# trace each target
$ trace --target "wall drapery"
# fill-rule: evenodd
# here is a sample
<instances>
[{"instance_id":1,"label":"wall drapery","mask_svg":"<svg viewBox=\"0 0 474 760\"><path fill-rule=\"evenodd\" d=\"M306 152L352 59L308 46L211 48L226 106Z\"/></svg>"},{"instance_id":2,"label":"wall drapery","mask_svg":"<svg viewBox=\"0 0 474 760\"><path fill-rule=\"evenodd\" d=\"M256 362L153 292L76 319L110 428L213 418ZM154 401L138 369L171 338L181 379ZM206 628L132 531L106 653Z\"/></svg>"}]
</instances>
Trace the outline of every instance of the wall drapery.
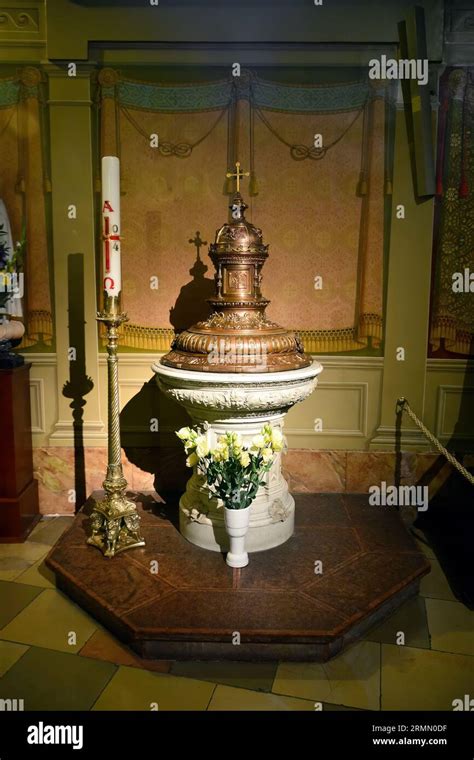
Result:
<instances>
[{"instance_id":1,"label":"wall drapery","mask_svg":"<svg viewBox=\"0 0 474 760\"><path fill-rule=\"evenodd\" d=\"M453 68L446 71L440 83L440 110L438 152L437 199L435 222L432 303L430 342L433 353L439 350L442 342L446 351L466 355L473 355L474 333L474 304L471 292L456 292L453 288L453 275L457 273L464 275L465 268L474 273L474 69Z\"/></svg>"},{"instance_id":2,"label":"wall drapery","mask_svg":"<svg viewBox=\"0 0 474 760\"><path fill-rule=\"evenodd\" d=\"M269 317L300 331L306 350L316 352L338 352L379 346L382 337L385 162L385 92L376 92L364 81L328 86L297 86L261 80L254 75L227 80L188 85L160 85L122 79L110 68L99 72L101 116L101 153L120 155L122 171L123 283L124 304L131 321L124 329L122 344L139 349L167 350L173 334L181 301L193 293L206 297L212 292L212 270L205 271L208 256L196 257L195 234L199 229L201 239L211 243L216 228L225 220L225 172L236 157L252 173L251 184L242 190L250 207L247 216L262 228L270 249L270 259L264 271L263 292L274 301L268 308ZM317 133L323 135L323 151L316 148L314 140ZM158 134L159 149L150 147L150 135ZM153 290L148 284L155 275L159 281L159 290ZM314 288L317 277L322 278L322 289Z\"/></svg>"},{"instance_id":3,"label":"wall drapery","mask_svg":"<svg viewBox=\"0 0 474 760\"><path fill-rule=\"evenodd\" d=\"M17 78L0 79L0 152L2 165L0 195L4 200L10 219L14 240L20 240L23 224L26 229L24 320L26 329L21 348L32 346L41 341L47 345L52 343L53 331L45 199L45 193L51 190L44 155L44 98L41 71L33 67L24 67Z\"/></svg>"}]
</instances>

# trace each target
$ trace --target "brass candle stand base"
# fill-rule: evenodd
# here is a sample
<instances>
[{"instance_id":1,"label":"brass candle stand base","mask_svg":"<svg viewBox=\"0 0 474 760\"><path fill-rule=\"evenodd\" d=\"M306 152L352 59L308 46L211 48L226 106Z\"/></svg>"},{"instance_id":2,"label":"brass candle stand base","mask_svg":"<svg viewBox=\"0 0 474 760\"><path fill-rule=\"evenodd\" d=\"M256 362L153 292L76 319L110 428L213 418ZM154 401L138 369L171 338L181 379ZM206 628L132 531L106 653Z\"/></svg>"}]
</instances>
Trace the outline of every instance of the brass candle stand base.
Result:
<instances>
[{"instance_id":1,"label":"brass candle stand base","mask_svg":"<svg viewBox=\"0 0 474 760\"><path fill-rule=\"evenodd\" d=\"M135 504L126 498L127 481L124 477L121 460L120 420L117 347L118 337L117 328L129 318L119 310L119 297L104 295L104 311L97 314L97 320L103 322L107 328L108 402L108 464L106 477L103 484L105 492L105 498L95 504L90 517L91 536L86 540L88 544L101 550L105 556L110 558L125 550L146 545L140 534L140 518Z\"/></svg>"},{"instance_id":2,"label":"brass candle stand base","mask_svg":"<svg viewBox=\"0 0 474 760\"><path fill-rule=\"evenodd\" d=\"M124 489L119 492L114 493L108 492L103 500L96 503L90 517L90 523L92 532L91 536L87 539L87 543L101 550L105 557L112 557L125 550L146 545L140 534L140 517L137 512L136 505L125 497Z\"/></svg>"}]
</instances>

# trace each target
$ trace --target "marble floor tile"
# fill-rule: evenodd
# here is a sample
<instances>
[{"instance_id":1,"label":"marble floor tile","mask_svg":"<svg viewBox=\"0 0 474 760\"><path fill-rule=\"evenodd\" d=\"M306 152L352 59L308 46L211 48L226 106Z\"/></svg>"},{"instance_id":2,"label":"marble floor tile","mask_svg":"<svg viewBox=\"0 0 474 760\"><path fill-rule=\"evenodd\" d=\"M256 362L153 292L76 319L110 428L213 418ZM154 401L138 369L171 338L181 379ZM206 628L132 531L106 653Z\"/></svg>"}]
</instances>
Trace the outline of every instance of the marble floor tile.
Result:
<instances>
[{"instance_id":1,"label":"marble floor tile","mask_svg":"<svg viewBox=\"0 0 474 760\"><path fill-rule=\"evenodd\" d=\"M423 552L428 559L437 559L433 549L430 545L427 540L419 531L415 531L414 536L419 550Z\"/></svg>"},{"instance_id":2,"label":"marble floor tile","mask_svg":"<svg viewBox=\"0 0 474 760\"><path fill-rule=\"evenodd\" d=\"M119 641L111 634L104 630L97 630L81 649L78 655L110 662L119 665L127 665L133 667L137 667L156 672L168 673L171 667L173 661L161 660L148 660L141 658L130 649Z\"/></svg>"},{"instance_id":3,"label":"marble floor tile","mask_svg":"<svg viewBox=\"0 0 474 760\"><path fill-rule=\"evenodd\" d=\"M109 663L78 657L74 655L39 648L31 647L7 672L0 682L0 698L24 698L24 710L89 710L116 670L115 666Z\"/></svg>"},{"instance_id":4,"label":"marble floor tile","mask_svg":"<svg viewBox=\"0 0 474 760\"><path fill-rule=\"evenodd\" d=\"M164 710L207 710L215 685L210 683L162 674L152 673L139 669L126 666L121 666L113 678L104 690L93 707L94 710L130 710L149 711L153 709Z\"/></svg>"},{"instance_id":5,"label":"marble floor tile","mask_svg":"<svg viewBox=\"0 0 474 760\"><path fill-rule=\"evenodd\" d=\"M334 659L324 663L283 663L279 665L273 687L273 693L297 697L304 699L372 710L379 710L380 654L380 643L361 642L350 648Z\"/></svg>"},{"instance_id":6,"label":"marble floor tile","mask_svg":"<svg viewBox=\"0 0 474 760\"><path fill-rule=\"evenodd\" d=\"M242 688L236 688L224 685L218 685L214 692L208 708L209 711L314 711L314 701L302 699L275 694L258 692Z\"/></svg>"},{"instance_id":7,"label":"marble floor tile","mask_svg":"<svg viewBox=\"0 0 474 760\"><path fill-rule=\"evenodd\" d=\"M56 588L55 577L51 570L47 567L43 558L42 558L15 578L15 583L23 583L44 588Z\"/></svg>"},{"instance_id":8,"label":"marble floor tile","mask_svg":"<svg viewBox=\"0 0 474 760\"><path fill-rule=\"evenodd\" d=\"M45 543L33 543L27 542L16 544L0 544L0 580L8 581L13 580L30 567L49 552L51 547Z\"/></svg>"},{"instance_id":9,"label":"marble floor tile","mask_svg":"<svg viewBox=\"0 0 474 760\"><path fill-rule=\"evenodd\" d=\"M273 682L277 668L277 663L241 662L176 662L172 664L171 673L178 676L183 676L239 688L256 691L271 691Z\"/></svg>"},{"instance_id":10,"label":"marble floor tile","mask_svg":"<svg viewBox=\"0 0 474 760\"><path fill-rule=\"evenodd\" d=\"M0 640L0 678L17 662L28 649L28 647L24 645Z\"/></svg>"},{"instance_id":11,"label":"marble floor tile","mask_svg":"<svg viewBox=\"0 0 474 760\"><path fill-rule=\"evenodd\" d=\"M41 589L36 587L25 585L20 585L4 581L0 581L0 630L11 621L41 593Z\"/></svg>"},{"instance_id":12,"label":"marble floor tile","mask_svg":"<svg viewBox=\"0 0 474 760\"><path fill-rule=\"evenodd\" d=\"M367 634L366 639L370 641L376 641L382 643L387 643L396 644L400 633L404 633L404 644L408 646L426 648L430 649L430 639L424 598L418 596L408 601L388 619Z\"/></svg>"},{"instance_id":13,"label":"marble floor tile","mask_svg":"<svg viewBox=\"0 0 474 760\"><path fill-rule=\"evenodd\" d=\"M449 601L457 601L451 589L444 573L438 560L434 559L430 559L431 568L431 572L422 578L420 585L420 594L425 597L441 599Z\"/></svg>"},{"instance_id":14,"label":"marble floor tile","mask_svg":"<svg viewBox=\"0 0 474 760\"><path fill-rule=\"evenodd\" d=\"M43 517L41 521L37 524L31 533L28 538L28 542L37 542L50 545L50 546L54 545L64 531L72 525L74 518L71 516L59 516L57 517Z\"/></svg>"},{"instance_id":15,"label":"marble floor tile","mask_svg":"<svg viewBox=\"0 0 474 760\"><path fill-rule=\"evenodd\" d=\"M75 604L58 591L52 589L34 590L40 594L31 603L0 631L0 638L11 640L26 644L72 653L79 651L97 628L98 624ZM67 643L71 633L75 633L76 643L72 644ZM20 584L12 584L16 593L19 589L30 588Z\"/></svg>"},{"instance_id":16,"label":"marble floor tile","mask_svg":"<svg viewBox=\"0 0 474 760\"><path fill-rule=\"evenodd\" d=\"M398 710L451 711L453 699L463 698L464 694L473 694L474 676L474 662L473 657L422 649L386 644L382 644L381 710Z\"/></svg>"},{"instance_id":17,"label":"marble floor tile","mask_svg":"<svg viewBox=\"0 0 474 760\"><path fill-rule=\"evenodd\" d=\"M470 610L460 603L443 600L426 598L426 605L429 629L431 636L431 649L467 655L474 655L474 611Z\"/></svg>"}]
</instances>

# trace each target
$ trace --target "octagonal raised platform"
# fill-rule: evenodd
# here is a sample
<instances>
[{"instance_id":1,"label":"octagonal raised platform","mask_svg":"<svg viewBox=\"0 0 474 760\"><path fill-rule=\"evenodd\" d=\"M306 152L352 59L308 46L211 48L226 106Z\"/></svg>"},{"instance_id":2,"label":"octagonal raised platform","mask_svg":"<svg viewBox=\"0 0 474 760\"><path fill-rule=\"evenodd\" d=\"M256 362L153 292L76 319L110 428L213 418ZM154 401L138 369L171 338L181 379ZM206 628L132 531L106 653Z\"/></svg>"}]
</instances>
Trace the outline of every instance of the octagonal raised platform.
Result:
<instances>
[{"instance_id":1,"label":"octagonal raised platform","mask_svg":"<svg viewBox=\"0 0 474 760\"><path fill-rule=\"evenodd\" d=\"M252 554L249 566L240 570L228 568L222 555L187 543L169 517L176 520L176 509L162 504L141 510L145 547L127 551L110 560L86 543L88 505L77 516L70 530L61 537L45 561L55 574L58 586L142 657L171 659L288 660L326 661L387 617L406 600L418 592L420 579L431 569L393 507L369 507L366 496L296 494L296 526L294 536L279 548Z\"/></svg>"}]
</instances>

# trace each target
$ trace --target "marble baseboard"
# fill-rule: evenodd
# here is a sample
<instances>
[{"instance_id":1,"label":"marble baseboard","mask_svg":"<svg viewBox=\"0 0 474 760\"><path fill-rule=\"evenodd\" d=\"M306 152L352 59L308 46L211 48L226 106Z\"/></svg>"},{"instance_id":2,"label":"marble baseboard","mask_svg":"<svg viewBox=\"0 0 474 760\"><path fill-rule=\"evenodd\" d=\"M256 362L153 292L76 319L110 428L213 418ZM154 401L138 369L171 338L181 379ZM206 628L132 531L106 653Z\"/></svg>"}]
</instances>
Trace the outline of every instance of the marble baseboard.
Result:
<instances>
[{"instance_id":1,"label":"marble baseboard","mask_svg":"<svg viewBox=\"0 0 474 760\"><path fill-rule=\"evenodd\" d=\"M389 485L397 484L402 485L416 485L426 478L426 486L441 474L441 470L449 470L444 459L433 453L402 452L398 457L396 452L368 452L348 451L346 462L346 493L366 493L371 485L384 481ZM446 471L443 478L447 477ZM435 494L430 492L430 496Z\"/></svg>"},{"instance_id":2,"label":"marble baseboard","mask_svg":"<svg viewBox=\"0 0 474 760\"><path fill-rule=\"evenodd\" d=\"M305 492L320 493L340 493L346 491L347 451L316 451L301 449L291 449L282 457L282 467L283 473L289 485L290 491L297 493Z\"/></svg>"},{"instance_id":3,"label":"marble baseboard","mask_svg":"<svg viewBox=\"0 0 474 760\"><path fill-rule=\"evenodd\" d=\"M323 492L367 493L370 486L385 481L389 486L397 482L401 485L428 485L431 498L436 493L452 471L450 465L441 457L434 453L402 452L399 456L394 452L342 451L320 451L291 449L285 456L283 462L283 471L293 492Z\"/></svg>"},{"instance_id":4,"label":"marble baseboard","mask_svg":"<svg viewBox=\"0 0 474 760\"><path fill-rule=\"evenodd\" d=\"M436 494L452 472L452 468L442 456L432 453L402 452L400 456L395 452L341 451L320 451L291 449L285 456L283 462L283 471L292 491L298 493L302 492L325 493L331 492L348 493L368 493L369 488L384 481L389 485L428 485L430 499Z\"/></svg>"},{"instance_id":5,"label":"marble baseboard","mask_svg":"<svg viewBox=\"0 0 474 760\"><path fill-rule=\"evenodd\" d=\"M34 476L38 480L40 509L41 514L54 514L71 515L75 513L76 491L75 456L73 447L44 447L33 449ZM85 492L88 496L94 491L102 491L102 484L106 473L107 463L107 449L100 447L84 448L84 466ZM128 482L129 489L133 491L154 491L154 475L144 471L132 464L123 456L122 460L124 475ZM80 473L78 477L82 479Z\"/></svg>"},{"instance_id":6,"label":"marble baseboard","mask_svg":"<svg viewBox=\"0 0 474 760\"><path fill-rule=\"evenodd\" d=\"M370 486L384 481L389 485L396 483L398 470L401 485L427 485L431 499L453 471L451 467L441 456L434 453L402 452L399 463L395 452L291 449L283 457L282 470L292 492L297 493L367 493ZM40 513L45 514L74 514L75 464L74 449L69 447L34 448L34 468L39 487ZM86 495L101 489L106 470L107 452L105 448L91 447L84 450L85 488ZM158 466L156 473L148 472L127 460L124 454L123 459L124 474L132 491L152 493L160 476ZM168 474L173 467L174 459L158 456ZM151 455L148 460L155 461Z\"/></svg>"}]
</instances>

